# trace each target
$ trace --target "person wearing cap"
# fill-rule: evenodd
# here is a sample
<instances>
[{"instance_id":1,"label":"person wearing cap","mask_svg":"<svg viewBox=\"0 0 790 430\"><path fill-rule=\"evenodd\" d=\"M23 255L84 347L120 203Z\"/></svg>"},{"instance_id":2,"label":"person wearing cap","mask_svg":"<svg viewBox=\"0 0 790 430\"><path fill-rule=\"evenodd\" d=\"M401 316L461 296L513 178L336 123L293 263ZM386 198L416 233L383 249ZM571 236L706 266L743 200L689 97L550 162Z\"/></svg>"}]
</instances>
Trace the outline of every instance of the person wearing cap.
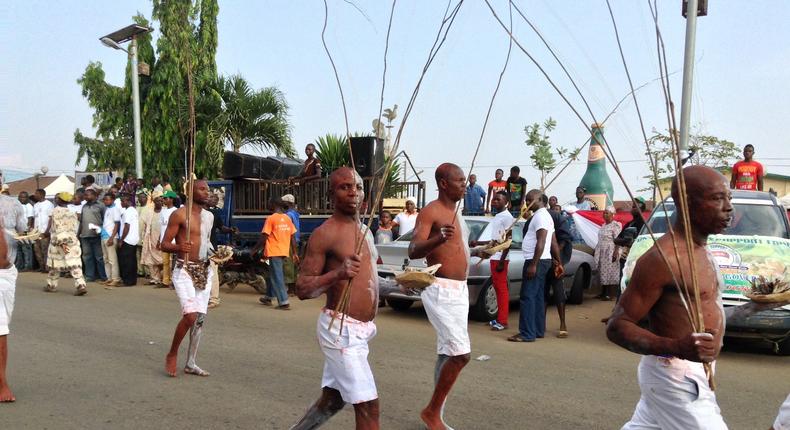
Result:
<instances>
[{"instance_id":1,"label":"person wearing cap","mask_svg":"<svg viewBox=\"0 0 790 430\"><path fill-rule=\"evenodd\" d=\"M278 199L272 199L269 208L273 213L267 217L259 240L251 250L251 254L255 255L259 250L264 249L264 256L269 262L269 274L267 294L260 297L258 302L268 306L272 306L272 296L276 297L278 302L277 310L290 310L288 295L283 273L284 260L293 259L295 264L298 264L298 256L292 254L290 250L296 248L295 235L296 229L289 217L283 213L282 202Z\"/></svg>"},{"instance_id":2,"label":"person wearing cap","mask_svg":"<svg viewBox=\"0 0 790 430\"><path fill-rule=\"evenodd\" d=\"M79 225L77 215L67 208L68 203L73 200L73 194L66 192L60 192L55 199L56 206L53 211L44 235L50 238L47 260L47 266L49 270L45 292L57 292L57 286L61 271L68 271L74 280L76 289L74 294L78 296L87 294L86 283L82 272L81 247L76 232Z\"/></svg>"},{"instance_id":3,"label":"person wearing cap","mask_svg":"<svg viewBox=\"0 0 790 430\"><path fill-rule=\"evenodd\" d=\"M291 220L296 230L294 237L297 248L291 249L290 258L285 260L284 265L284 276L286 285L289 292L295 292L297 269L293 259L294 255L299 255L300 237L300 213L296 210L295 197L291 194L285 194L281 199L285 213Z\"/></svg>"},{"instance_id":4,"label":"person wearing cap","mask_svg":"<svg viewBox=\"0 0 790 430\"><path fill-rule=\"evenodd\" d=\"M617 289L620 280L619 257L619 248L614 241L618 236L622 230L622 225L618 222L614 220L615 209L611 205L603 211L604 225L598 230L598 242L595 249L594 256L595 264L598 270L601 288L601 292L598 297L602 300L611 300L610 291Z\"/></svg>"},{"instance_id":5,"label":"person wearing cap","mask_svg":"<svg viewBox=\"0 0 790 430\"><path fill-rule=\"evenodd\" d=\"M178 209L173 205L178 196L173 190L166 190L162 195L163 203L163 207L159 215L160 229L160 250L161 248L161 242L164 237L164 234L167 228L170 216ZM169 252L163 251L162 254L163 259L162 280L162 286L167 287L172 287L172 282L171 276L172 272L172 264L171 266L172 256Z\"/></svg>"},{"instance_id":6,"label":"person wearing cap","mask_svg":"<svg viewBox=\"0 0 790 430\"><path fill-rule=\"evenodd\" d=\"M161 276L163 260L159 242L161 234L161 225L159 221L159 216L163 208L162 199L162 192L156 191L152 194L153 207L142 212L142 218L140 221L141 245L142 243L141 263L147 270L150 276L149 281L150 285L158 286L161 282Z\"/></svg>"},{"instance_id":7,"label":"person wearing cap","mask_svg":"<svg viewBox=\"0 0 790 430\"><path fill-rule=\"evenodd\" d=\"M407 197L405 205L405 210L396 216L393 222L393 227L397 228L398 236L401 236L413 230L415 226L418 214L416 208L416 199L413 197Z\"/></svg>"}]
</instances>

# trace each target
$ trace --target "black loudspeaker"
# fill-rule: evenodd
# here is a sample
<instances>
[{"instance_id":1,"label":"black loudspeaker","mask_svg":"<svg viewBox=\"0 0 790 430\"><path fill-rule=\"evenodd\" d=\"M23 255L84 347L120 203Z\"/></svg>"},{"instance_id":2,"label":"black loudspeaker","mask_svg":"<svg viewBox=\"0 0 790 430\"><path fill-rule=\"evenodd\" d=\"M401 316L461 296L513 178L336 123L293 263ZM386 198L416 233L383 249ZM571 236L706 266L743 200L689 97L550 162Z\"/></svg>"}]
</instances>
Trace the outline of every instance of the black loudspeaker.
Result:
<instances>
[{"instance_id":1,"label":"black loudspeaker","mask_svg":"<svg viewBox=\"0 0 790 430\"><path fill-rule=\"evenodd\" d=\"M226 151L224 155L222 172L223 170L223 178L229 179L234 178L261 178L261 158L256 156L229 151Z\"/></svg>"},{"instance_id":2,"label":"black loudspeaker","mask_svg":"<svg viewBox=\"0 0 790 430\"><path fill-rule=\"evenodd\" d=\"M303 166L302 161L285 157L280 157L270 156L262 160L263 165L265 166L263 174L267 176L266 168L271 167L272 171L269 175L271 179L286 179L290 177L297 176L302 172Z\"/></svg>"},{"instance_id":3,"label":"black loudspeaker","mask_svg":"<svg viewBox=\"0 0 790 430\"><path fill-rule=\"evenodd\" d=\"M384 167L384 141L375 137L352 137L350 140L352 155L357 172L364 178L383 174L379 170Z\"/></svg>"}]
</instances>

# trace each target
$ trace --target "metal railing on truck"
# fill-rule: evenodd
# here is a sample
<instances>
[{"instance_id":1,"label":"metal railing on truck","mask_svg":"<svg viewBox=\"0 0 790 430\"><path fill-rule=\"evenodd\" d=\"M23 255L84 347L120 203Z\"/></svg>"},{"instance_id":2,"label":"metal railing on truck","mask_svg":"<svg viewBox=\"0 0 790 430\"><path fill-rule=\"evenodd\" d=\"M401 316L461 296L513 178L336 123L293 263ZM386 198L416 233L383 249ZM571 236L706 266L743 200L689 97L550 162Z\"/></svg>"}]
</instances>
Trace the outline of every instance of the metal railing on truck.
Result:
<instances>
[{"instance_id":1,"label":"metal railing on truck","mask_svg":"<svg viewBox=\"0 0 790 430\"><path fill-rule=\"evenodd\" d=\"M302 184L296 184L283 180L233 180L234 193L233 204L233 214L244 215L263 215L271 213L268 203L273 199L278 199L286 194L293 194L301 214L310 215L328 215L332 213L331 202L329 191L329 178L322 178ZM408 197L416 197L418 207L423 207L425 203L425 182L421 181L396 182L388 186L384 197L404 199ZM376 192L377 186L374 178L363 178L368 205Z\"/></svg>"}]
</instances>

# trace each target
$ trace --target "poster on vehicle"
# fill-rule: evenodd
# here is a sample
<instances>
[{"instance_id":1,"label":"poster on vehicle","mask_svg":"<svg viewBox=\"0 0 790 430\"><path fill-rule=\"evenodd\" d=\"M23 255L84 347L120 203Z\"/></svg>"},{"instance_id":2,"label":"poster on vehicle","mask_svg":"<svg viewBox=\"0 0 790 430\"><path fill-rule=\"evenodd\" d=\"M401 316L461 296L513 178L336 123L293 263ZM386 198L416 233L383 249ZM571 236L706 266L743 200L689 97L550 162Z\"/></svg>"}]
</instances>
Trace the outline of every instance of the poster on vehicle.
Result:
<instances>
[{"instance_id":1,"label":"poster on vehicle","mask_svg":"<svg viewBox=\"0 0 790 430\"><path fill-rule=\"evenodd\" d=\"M723 295L741 295L751 289L751 280L758 276L762 276L769 279L782 279L786 282L790 282L790 248L790 240L782 238L761 236L711 235L708 239L708 248L718 265L725 283ZM624 288L629 281L637 260L651 248L653 241L649 235L642 235L637 238L630 250L623 274L622 284ZM667 258L675 258L668 255Z\"/></svg>"}]
</instances>

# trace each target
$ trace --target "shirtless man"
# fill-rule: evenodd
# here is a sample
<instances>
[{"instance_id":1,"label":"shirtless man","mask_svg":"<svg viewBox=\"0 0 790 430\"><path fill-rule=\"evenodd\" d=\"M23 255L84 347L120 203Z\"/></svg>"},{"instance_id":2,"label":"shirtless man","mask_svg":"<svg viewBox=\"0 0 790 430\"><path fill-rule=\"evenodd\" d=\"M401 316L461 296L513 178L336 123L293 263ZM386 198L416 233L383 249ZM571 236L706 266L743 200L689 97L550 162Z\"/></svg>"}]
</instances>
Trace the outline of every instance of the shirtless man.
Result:
<instances>
[{"instance_id":1,"label":"shirtless man","mask_svg":"<svg viewBox=\"0 0 790 430\"><path fill-rule=\"evenodd\" d=\"M292 429L304 430L318 428L349 403L354 405L357 430L379 429L379 402L376 387L368 361L368 343L376 334L375 318L378 307L379 288L385 281L391 287L392 282L378 279L376 268L377 255L371 232L367 232L360 254L356 254L357 242L363 231L357 217L357 212L364 197L362 178L350 168L344 167L333 172L330 177L330 187L334 210L333 215L312 233L307 246L306 256L302 262L296 284L297 295L301 300L312 299L326 293L326 304L318 318L317 331L320 346L325 357L321 396ZM341 333L340 328L342 314L337 311L343 291L350 280L351 284L350 298ZM334 323L329 327L334 316Z\"/></svg>"},{"instance_id":2,"label":"shirtless man","mask_svg":"<svg viewBox=\"0 0 790 430\"><path fill-rule=\"evenodd\" d=\"M182 318L176 328L170 350L166 358L166 372L172 377L176 377L177 357L178 349L187 331L190 331L188 358L183 373L209 377L209 373L196 366L195 359L202 333L204 319L207 312L211 282L214 275L208 263L209 239L213 222L213 215L204 208L209 196L208 184L203 180L194 182L189 231L187 231L187 206L178 209L170 216L161 246L162 251L177 254L172 275L172 281L182 309Z\"/></svg>"},{"instance_id":3,"label":"shirtless man","mask_svg":"<svg viewBox=\"0 0 790 430\"><path fill-rule=\"evenodd\" d=\"M722 346L725 320L720 291L722 281L714 261L706 249L707 235L721 233L729 223L732 213L731 196L727 181L719 172L704 166L693 166L684 168L687 190L695 266L706 333L694 333L677 288L689 291L692 301L689 305L694 313L693 294L690 286L675 284L672 274L681 283L681 272L687 281L691 279L692 269L689 264L684 225L679 215L674 222L674 234L680 257L676 260L670 235L663 235L652 248L638 260L628 287L621 297L608 323L607 336L613 342L631 351L643 355L638 370L641 398L631 419L622 429L726 429L714 393L709 386L702 363L714 364ZM672 184L672 196L675 203L680 203L677 177ZM649 329L642 329L638 323L647 316L649 323ZM669 268L659 254L657 247L661 247L669 262Z\"/></svg>"},{"instance_id":4,"label":"shirtless man","mask_svg":"<svg viewBox=\"0 0 790 430\"><path fill-rule=\"evenodd\" d=\"M465 189L465 174L456 164L444 163L437 168L435 176L439 191L439 198L425 206L419 214L409 248L409 259L426 258L428 265L443 264L436 274L437 282L423 290L421 298L426 313L437 334L437 349L438 357L435 370L435 388L429 404L421 411L421 418L430 430L448 430L442 416L443 406L450 391L461 371L470 359L471 347L467 329L469 303L466 283L470 251L467 245L468 237L463 218L455 213L457 202L463 198ZM455 223L448 223L455 218Z\"/></svg>"}]
</instances>

